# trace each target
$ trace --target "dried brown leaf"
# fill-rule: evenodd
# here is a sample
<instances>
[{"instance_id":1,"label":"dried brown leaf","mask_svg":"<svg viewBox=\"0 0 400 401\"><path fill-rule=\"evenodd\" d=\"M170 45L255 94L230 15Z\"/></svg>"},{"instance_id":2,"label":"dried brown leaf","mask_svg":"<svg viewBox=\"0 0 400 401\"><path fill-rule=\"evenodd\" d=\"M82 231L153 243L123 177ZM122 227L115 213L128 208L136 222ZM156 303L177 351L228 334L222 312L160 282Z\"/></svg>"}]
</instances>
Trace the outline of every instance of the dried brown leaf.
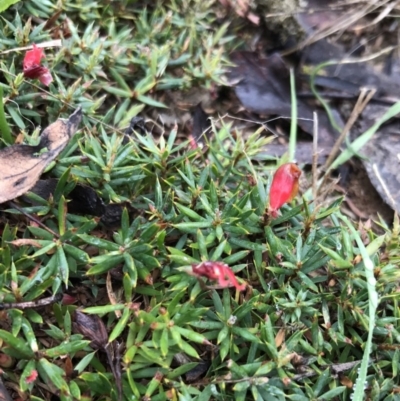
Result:
<instances>
[{"instance_id":1,"label":"dried brown leaf","mask_svg":"<svg viewBox=\"0 0 400 401\"><path fill-rule=\"evenodd\" d=\"M35 146L21 145L13 145L1 150L0 151L0 203L13 199L27 192L33 187L48 164L55 159L64 148L75 133L81 120L82 114L81 108L79 108L67 119L59 119L46 128L42 133L39 145Z\"/></svg>"},{"instance_id":2,"label":"dried brown leaf","mask_svg":"<svg viewBox=\"0 0 400 401\"><path fill-rule=\"evenodd\" d=\"M75 327L78 332L88 339L92 341L91 345L95 348L99 348L103 349L107 346L108 342L108 336L106 328L102 320L98 316L94 315L88 315L83 313L79 311L75 311Z\"/></svg>"},{"instance_id":3,"label":"dried brown leaf","mask_svg":"<svg viewBox=\"0 0 400 401\"><path fill-rule=\"evenodd\" d=\"M278 332L275 338L275 344L278 349L281 346L285 339L286 330L283 328L281 328Z\"/></svg>"}]
</instances>

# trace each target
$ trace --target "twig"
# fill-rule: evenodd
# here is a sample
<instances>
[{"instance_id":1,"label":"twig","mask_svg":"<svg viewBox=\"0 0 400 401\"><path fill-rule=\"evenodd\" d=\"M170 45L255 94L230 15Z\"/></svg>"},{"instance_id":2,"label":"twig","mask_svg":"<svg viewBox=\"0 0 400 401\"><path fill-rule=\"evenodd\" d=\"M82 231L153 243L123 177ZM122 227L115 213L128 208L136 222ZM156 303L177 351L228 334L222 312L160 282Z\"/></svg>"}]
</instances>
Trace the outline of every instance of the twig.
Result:
<instances>
[{"instance_id":1,"label":"twig","mask_svg":"<svg viewBox=\"0 0 400 401\"><path fill-rule=\"evenodd\" d=\"M312 169L312 187L313 199L315 200L317 197L317 193L318 171L318 114L314 110L313 115L313 146Z\"/></svg>"},{"instance_id":2,"label":"twig","mask_svg":"<svg viewBox=\"0 0 400 401\"><path fill-rule=\"evenodd\" d=\"M121 401L123 396L122 381L121 360L121 356L124 345L121 343L115 342L114 351L114 367L116 383L117 389L118 401Z\"/></svg>"},{"instance_id":3,"label":"twig","mask_svg":"<svg viewBox=\"0 0 400 401\"><path fill-rule=\"evenodd\" d=\"M354 203L350 198L346 196L344 199L344 200L347 204L352 212L360 219L364 219L365 220L369 218L369 216L368 214L361 211Z\"/></svg>"},{"instance_id":4,"label":"twig","mask_svg":"<svg viewBox=\"0 0 400 401\"><path fill-rule=\"evenodd\" d=\"M53 303L58 302L63 298L63 294L61 293L56 294L50 297L40 299L36 301L19 302L11 303L0 303L0 310L13 309L21 309L34 308L48 305Z\"/></svg>"},{"instance_id":5,"label":"twig","mask_svg":"<svg viewBox=\"0 0 400 401\"><path fill-rule=\"evenodd\" d=\"M267 383L271 378L267 376L258 376L256 377L245 377L238 379L230 379L226 377L218 378L209 382L213 384L226 383L234 384L244 382L254 383L258 382L262 382ZM322 369L330 369L333 375L337 375L343 372L351 369L361 363L359 359L358 361L349 362L327 365L318 366ZM312 370L307 370L307 372L297 374L289 378L293 381L298 381L302 380L306 378L315 376L319 374L319 372ZM198 381L200 382L191 383L191 386L199 387L200 386L204 386L205 384L204 380ZM373 360L370 361L373 362Z\"/></svg>"},{"instance_id":6,"label":"twig","mask_svg":"<svg viewBox=\"0 0 400 401\"><path fill-rule=\"evenodd\" d=\"M55 238L59 239L60 237L60 235L54 231L49 228L43 223L38 219L28 213L27 213L21 208L13 202L11 201L9 201L10 206L14 208L34 222L52 234Z\"/></svg>"},{"instance_id":7,"label":"twig","mask_svg":"<svg viewBox=\"0 0 400 401\"><path fill-rule=\"evenodd\" d=\"M52 40L40 43L36 45L39 48L62 47L62 41L59 39L55 39L57 40ZM0 54L5 54L18 51L22 51L34 49L32 45L29 46L24 46L6 50L0 52Z\"/></svg>"},{"instance_id":8,"label":"twig","mask_svg":"<svg viewBox=\"0 0 400 401\"><path fill-rule=\"evenodd\" d=\"M361 363L360 359L357 361L349 362L334 364L330 365L320 366L321 369L326 368L330 369L334 375L336 375L343 372L351 369L355 366ZM309 370L309 371L295 375L295 376L291 377L291 380L295 381L299 381L309 377L312 377L320 373L317 373L319 372Z\"/></svg>"},{"instance_id":9,"label":"twig","mask_svg":"<svg viewBox=\"0 0 400 401\"><path fill-rule=\"evenodd\" d=\"M374 172L384 191L384 192L390 201L391 205L394 208L392 209L396 209L396 202L382 177L380 173L376 163L375 162L372 166L372 169Z\"/></svg>"},{"instance_id":10,"label":"twig","mask_svg":"<svg viewBox=\"0 0 400 401\"><path fill-rule=\"evenodd\" d=\"M366 88L361 88L360 94L349 118L339 137L335 143L325 164L323 168L326 172L332 163L338 152L342 143L345 139L355 122L367 105L376 92L376 89Z\"/></svg>"},{"instance_id":11,"label":"twig","mask_svg":"<svg viewBox=\"0 0 400 401\"><path fill-rule=\"evenodd\" d=\"M360 31L364 29L369 28L373 25L375 25L381 21L387 16L389 15L391 11L395 8L398 2L399 1L393 1L386 6L375 19L367 24L357 28L360 30Z\"/></svg>"},{"instance_id":12,"label":"twig","mask_svg":"<svg viewBox=\"0 0 400 401\"><path fill-rule=\"evenodd\" d=\"M335 143L325 164L322 170L324 172L324 176L322 181L318 189L317 193L319 193L325 184L328 178L328 174L331 166L339 150L342 143L347 136L350 130L358 118L374 95L377 89L372 89L362 88L360 94L356 103L348 120L339 137Z\"/></svg>"},{"instance_id":13,"label":"twig","mask_svg":"<svg viewBox=\"0 0 400 401\"><path fill-rule=\"evenodd\" d=\"M357 21L366 15L383 6L392 0L383 0L379 2L372 2L368 3L365 7L358 11L350 15L346 15L331 26L317 31L311 36L306 39L295 46L281 53L282 56L286 56L291 54L309 45L327 37L339 31L344 30L348 28L353 25Z\"/></svg>"},{"instance_id":14,"label":"twig","mask_svg":"<svg viewBox=\"0 0 400 401\"><path fill-rule=\"evenodd\" d=\"M120 344L115 341L108 343L101 348L105 351L113 376L116 382L117 392L117 397L118 401L122 401L122 392L121 369L121 354L122 344Z\"/></svg>"},{"instance_id":15,"label":"twig","mask_svg":"<svg viewBox=\"0 0 400 401\"><path fill-rule=\"evenodd\" d=\"M358 96L353 94L335 93L330 93L326 92L322 94L325 99L346 100L357 100ZM372 98L371 103L391 106L392 105L400 100L400 98L389 97L387 98ZM299 98L315 98L315 93L308 91L302 91L297 93ZM320 85L323 86L323 84Z\"/></svg>"}]
</instances>

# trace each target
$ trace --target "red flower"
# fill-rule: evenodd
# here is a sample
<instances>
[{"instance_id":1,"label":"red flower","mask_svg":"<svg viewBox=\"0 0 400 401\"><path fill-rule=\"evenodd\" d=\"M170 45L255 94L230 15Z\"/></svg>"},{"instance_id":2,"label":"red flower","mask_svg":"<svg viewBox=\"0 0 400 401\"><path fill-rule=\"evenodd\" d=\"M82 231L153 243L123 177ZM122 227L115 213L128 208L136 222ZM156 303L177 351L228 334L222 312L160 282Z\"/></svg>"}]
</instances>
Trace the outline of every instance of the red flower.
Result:
<instances>
[{"instance_id":1,"label":"red flower","mask_svg":"<svg viewBox=\"0 0 400 401\"><path fill-rule=\"evenodd\" d=\"M23 62L23 73L25 78L35 79L39 79L41 83L47 86L53 81L51 74L48 68L41 65L41 59L46 57L45 56L42 49L33 44L33 49L26 52Z\"/></svg>"},{"instance_id":2,"label":"red flower","mask_svg":"<svg viewBox=\"0 0 400 401\"><path fill-rule=\"evenodd\" d=\"M227 264L220 262L211 261L207 261L196 265L192 265L193 275L200 276L208 278L208 279L218 281L218 285L222 288L226 288L228 287L235 286L238 291L242 291L246 289L246 284L239 284L234 274Z\"/></svg>"},{"instance_id":3,"label":"red flower","mask_svg":"<svg viewBox=\"0 0 400 401\"><path fill-rule=\"evenodd\" d=\"M25 382L28 384L33 383L36 379L38 377L38 373L37 370L32 370L30 374L25 378Z\"/></svg>"},{"instance_id":4,"label":"red flower","mask_svg":"<svg viewBox=\"0 0 400 401\"><path fill-rule=\"evenodd\" d=\"M279 167L276 171L273 178L270 190L269 211L273 218L277 217L278 211L284 204L291 201L298 193L299 182L299 178L301 174L301 171L295 163L286 163Z\"/></svg>"}]
</instances>

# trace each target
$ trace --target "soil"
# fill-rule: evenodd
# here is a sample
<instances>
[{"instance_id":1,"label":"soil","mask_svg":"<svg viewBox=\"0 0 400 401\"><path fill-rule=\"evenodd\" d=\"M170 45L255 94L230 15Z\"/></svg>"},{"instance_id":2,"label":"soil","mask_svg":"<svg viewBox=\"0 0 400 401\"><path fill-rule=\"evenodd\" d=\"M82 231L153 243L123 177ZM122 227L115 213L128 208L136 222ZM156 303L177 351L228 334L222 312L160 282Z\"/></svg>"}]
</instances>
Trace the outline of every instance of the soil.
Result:
<instances>
[{"instance_id":1,"label":"soil","mask_svg":"<svg viewBox=\"0 0 400 401\"><path fill-rule=\"evenodd\" d=\"M381 216L386 223L390 224L393 220L394 212L391 207L384 202L379 194L371 183L365 170L361 163L354 163L355 166L352 172L350 172L346 185L346 192L347 190L346 198L360 211L360 215L354 207L352 210L353 215L363 220L370 219L373 221L379 221L379 216ZM346 201L348 209L352 208Z\"/></svg>"}]
</instances>

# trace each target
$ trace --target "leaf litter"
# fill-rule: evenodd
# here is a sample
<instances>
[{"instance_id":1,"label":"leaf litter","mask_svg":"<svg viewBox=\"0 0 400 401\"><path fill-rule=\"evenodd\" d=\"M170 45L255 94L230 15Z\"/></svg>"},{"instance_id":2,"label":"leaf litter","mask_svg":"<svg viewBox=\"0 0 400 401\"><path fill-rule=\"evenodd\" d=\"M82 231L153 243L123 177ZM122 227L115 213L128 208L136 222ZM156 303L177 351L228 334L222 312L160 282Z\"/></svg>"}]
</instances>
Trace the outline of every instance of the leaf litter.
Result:
<instances>
[{"instance_id":1,"label":"leaf litter","mask_svg":"<svg viewBox=\"0 0 400 401\"><path fill-rule=\"evenodd\" d=\"M1 166L0 173L0 203L14 199L24 194L32 188L39 179L45 168L58 156L68 143L77 130L82 118L82 112L79 107L68 119L59 119L46 128L41 134L39 144L35 146L19 144L13 145L0 150L0 162Z\"/></svg>"},{"instance_id":2,"label":"leaf litter","mask_svg":"<svg viewBox=\"0 0 400 401\"><path fill-rule=\"evenodd\" d=\"M318 111L318 163L325 163L346 120L350 118L349 109L364 87L376 89L374 94L347 136L346 145L342 145L342 149L365 132L383 116L389 107L400 99L400 74L395 73L389 76L370 63L376 59L385 56L386 63L393 63L393 47L389 46L385 49L380 49L374 54L366 56L359 52L349 53L348 46L328 39L336 32L335 27L342 26L353 34L353 40L359 42L369 22L365 15L376 9L360 6L356 22L349 22L356 14L349 15L349 5L331 1L321 6L319 2L311 1L307 11L299 12L295 17L306 33L306 39L298 43L295 65L298 102L298 125L301 130L296 147L296 162L311 164L314 150L311 140L313 133L313 112ZM290 120L291 104L288 62L293 63L293 58L289 61L287 56L281 57L278 53L260 54L260 52L236 51L231 56L231 60L234 64L228 75L229 81L245 110L256 116L255 121L278 116ZM399 164L398 155L400 151L397 138L398 122L396 117L380 127L378 131L355 155L361 156L363 164L373 185L385 202L396 211L400 212L400 177L397 173ZM288 146L284 138L288 126L276 121L272 132L278 133L276 140L267 146L264 154L279 157L287 152ZM313 98L315 94L309 88L313 79L320 97L328 100L325 110L318 108ZM378 14L373 24L377 23L385 16ZM270 128L271 124L267 122L265 127Z\"/></svg>"},{"instance_id":3,"label":"leaf litter","mask_svg":"<svg viewBox=\"0 0 400 401\"><path fill-rule=\"evenodd\" d=\"M95 213L102 213L103 208L103 204L101 200L93 189L85 186L81 186L83 193L84 191L84 196L86 196L89 198L94 198L89 203L93 204L94 206L92 209L90 205L87 213L91 214L96 215ZM270 113L280 115L276 108L274 109L274 105L268 105L268 101L267 103L267 107L263 109L258 109L254 107L249 107L249 111L250 110L254 113L259 113L260 115L264 115L264 114L268 115ZM307 119L308 123L304 123L302 128L299 122L299 125L308 136L312 136L312 130L308 129L303 129L309 125L309 118ZM282 106L281 112L283 110L283 106L285 106L285 102L289 101L290 103L290 96L288 99L287 95L288 93L286 88L286 93L284 97L284 101L279 105ZM304 116L308 115L309 117L309 111L314 109L312 107L308 107L306 103L305 103L307 107L303 110L302 111ZM306 158L307 156L309 159L310 154L309 147L304 148L309 150L308 151L306 150L304 154L304 160L308 160ZM70 195L72 199L71 204L74 200L74 197L77 201L77 204L79 204L79 196L78 194L75 198L72 192L72 190L70 194ZM87 338L93 337L91 333L86 332ZM290 116L290 112L289 114L284 113L283 116L286 117ZM304 143L301 143L300 146L304 145L308 146L306 142L304 140ZM281 95L279 92L280 88L278 84L278 93L279 97ZM210 279L216 278L215 273ZM198 125L199 127L203 126L202 125L201 121ZM258 54L255 54L256 58L255 57L257 63L257 60ZM40 181L39 180L36 184L40 186ZM203 114L202 119L203 122L205 119ZM286 73L287 75L287 67L285 67ZM105 341L100 341L103 345ZM284 89L281 94L285 93ZM200 130L198 131L205 131L200 128ZM274 97L278 94L274 93ZM35 153L35 157L39 156ZM92 325L93 327L97 327L96 325ZM41 149L39 152L34 152L36 153L40 153ZM194 122L193 122L193 124L198 124ZM104 333L107 335L107 332ZM104 340L104 336L103 335L103 340ZM263 58L267 58L269 57L265 57ZM266 70L269 72L267 68ZM288 110L286 107L286 111ZM233 361L229 361L230 363ZM239 94L238 97L240 98ZM267 108L270 107L270 109ZM119 366L119 364L116 365ZM331 139L330 140L332 143ZM104 327L104 322L103 325ZM104 329L105 331L105 326Z\"/></svg>"}]
</instances>

